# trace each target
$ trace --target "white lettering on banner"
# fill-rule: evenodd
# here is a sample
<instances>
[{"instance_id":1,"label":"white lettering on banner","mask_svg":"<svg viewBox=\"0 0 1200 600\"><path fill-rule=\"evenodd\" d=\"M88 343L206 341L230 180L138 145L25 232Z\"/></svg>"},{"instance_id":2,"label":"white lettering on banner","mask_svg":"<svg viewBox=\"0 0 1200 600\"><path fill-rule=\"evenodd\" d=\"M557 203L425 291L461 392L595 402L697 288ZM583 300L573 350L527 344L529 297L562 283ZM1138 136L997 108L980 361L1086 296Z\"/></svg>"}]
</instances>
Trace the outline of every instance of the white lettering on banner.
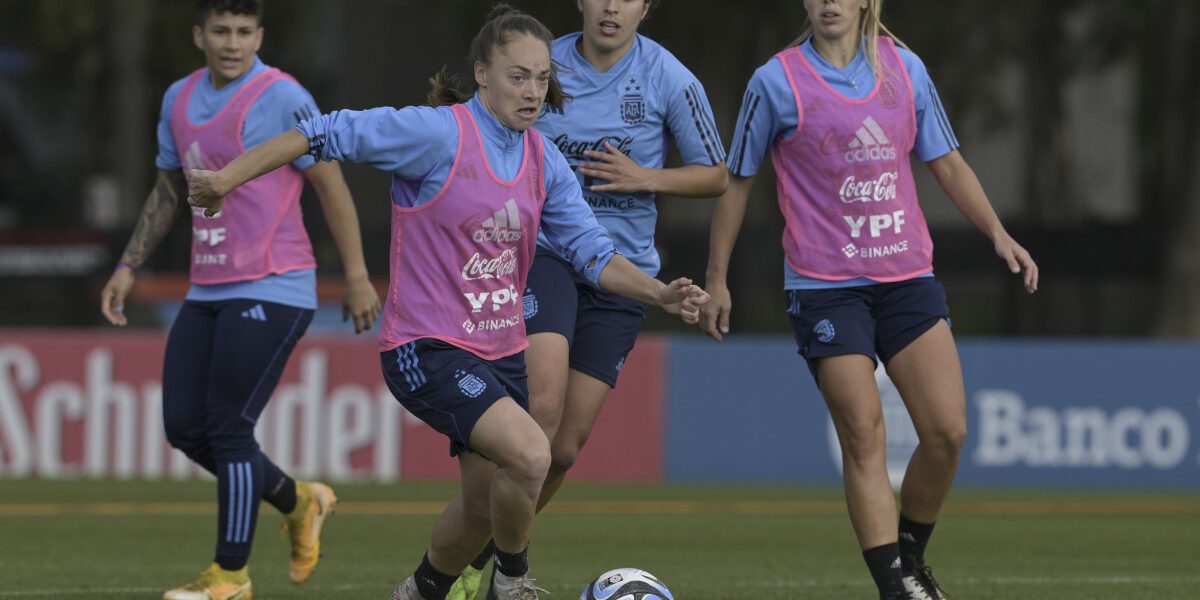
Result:
<instances>
[{"instance_id":1,"label":"white lettering on banner","mask_svg":"<svg viewBox=\"0 0 1200 600\"><path fill-rule=\"evenodd\" d=\"M1181 464L1189 448L1190 434L1188 423L1178 411L1164 407L1149 411L1136 407L1121 408L1110 414L1100 407L1077 407L1058 409L1047 407L1027 407L1023 399L1014 392L1003 390L983 390L976 395L976 402L979 406L980 442L974 453L974 460L983 467L1006 467L1020 464L1032 467L1122 468L1131 469L1146 467L1162 470L1173 469Z\"/></svg>"},{"instance_id":2,"label":"white lettering on banner","mask_svg":"<svg viewBox=\"0 0 1200 600\"><path fill-rule=\"evenodd\" d=\"M34 416L35 430L38 434L36 443L37 447L37 468L39 475L52 478L78 474L78 468L67 468L62 459L62 430L64 421L82 419L84 412L84 401L82 392L77 384L64 381L48 384L38 396Z\"/></svg>"},{"instance_id":3,"label":"white lettering on banner","mask_svg":"<svg viewBox=\"0 0 1200 600\"><path fill-rule=\"evenodd\" d=\"M331 479L349 479L354 477L354 469L350 461L352 453L357 450L369 447L372 440L372 412L370 391L358 386L341 386L329 398L328 421L329 439L326 453L327 463L324 470Z\"/></svg>"},{"instance_id":4,"label":"white lettering on banner","mask_svg":"<svg viewBox=\"0 0 1200 600\"><path fill-rule=\"evenodd\" d=\"M207 243L210 246L216 246L226 240L226 236L227 228L223 227L211 228L203 228L193 227L193 236L199 243L203 244Z\"/></svg>"},{"instance_id":5,"label":"white lettering on banner","mask_svg":"<svg viewBox=\"0 0 1200 600\"><path fill-rule=\"evenodd\" d=\"M0 443L0 475L23 477L30 475L33 470L33 461L32 444L20 400L21 392L32 390L40 378L40 372L35 357L24 348L17 346L2 346L0 350L0 434L7 443Z\"/></svg>"},{"instance_id":6,"label":"white lettering on banner","mask_svg":"<svg viewBox=\"0 0 1200 600\"><path fill-rule=\"evenodd\" d=\"M45 381L37 355L21 345L0 345L0 477L39 476L49 478L77 476L102 477L192 478L203 472L182 453L167 446L162 423L162 384L156 380L139 383L114 379L114 365L122 356L101 345L84 354L81 376ZM405 411L384 385L329 384L329 361L326 351L315 348L298 354L300 381L281 385L259 421L259 440L275 462L303 477L325 476L332 479L394 481L401 477L401 442L405 425L415 426L421 422ZM80 448L81 457L67 457L67 447Z\"/></svg>"},{"instance_id":7,"label":"white lettering on banner","mask_svg":"<svg viewBox=\"0 0 1200 600\"><path fill-rule=\"evenodd\" d=\"M844 215L844 219L851 229L851 237L857 239L861 237L863 224L869 224L869 236L876 239L886 230L890 229L895 234L901 234L902 225L906 223L904 216L904 210L898 210L891 213L877 214L868 216L858 216Z\"/></svg>"},{"instance_id":8,"label":"white lettering on banner","mask_svg":"<svg viewBox=\"0 0 1200 600\"><path fill-rule=\"evenodd\" d=\"M480 313L489 297L492 301L491 311L495 312L499 311L507 305L516 306L520 300L521 296L512 285L508 287L510 288L497 290L493 292L484 292L480 293L466 292L464 294L471 306L473 313Z\"/></svg>"},{"instance_id":9,"label":"white lettering on banner","mask_svg":"<svg viewBox=\"0 0 1200 600\"><path fill-rule=\"evenodd\" d=\"M88 354L86 361L87 418L85 434L85 473L92 477L101 477L110 474L122 479L134 477L135 427L135 399L132 387L127 384L113 382L112 353L103 349L97 349ZM113 448L114 462L112 472L108 471L110 443ZM115 415L115 423L110 427L109 417ZM115 432L110 438L110 430Z\"/></svg>"},{"instance_id":10,"label":"white lettering on banner","mask_svg":"<svg viewBox=\"0 0 1200 600\"><path fill-rule=\"evenodd\" d=\"M32 401L32 432L21 404L21 392L31 392L40 382L40 368L34 356L21 346L0 347L0 446L9 450L7 458L0 452L0 474L11 476L39 475L48 478L79 475L127 478L136 476L155 477L162 474L163 454L166 450L161 419L161 385L146 385L140 401L130 384L112 382L112 352L105 349L92 350L85 358L83 385L70 381L52 381L44 385ZM65 424L82 421L83 465L67 464L63 457ZM171 451L171 476L184 479L196 471L181 452ZM143 452L140 473L137 468L136 450L140 438Z\"/></svg>"},{"instance_id":11,"label":"white lettering on banner","mask_svg":"<svg viewBox=\"0 0 1200 600\"><path fill-rule=\"evenodd\" d=\"M475 253L466 263L462 269L461 275L464 280L471 281L482 279L491 279L508 275L516 270L518 252L516 248L510 248L503 251L499 256L491 258L482 258L479 253Z\"/></svg>"},{"instance_id":12,"label":"white lettering on banner","mask_svg":"<svg viewBox=\"0 0 1200 600\"><path fill-rule=\"evenodd\" d=\"M873 180L860 181L853 175L846 177L839 191L841 202L847 204L859 202L863 203L888 201L893 200L897 197L897 190L898 172L886 172Z\"/></svg>"}]
</instances>

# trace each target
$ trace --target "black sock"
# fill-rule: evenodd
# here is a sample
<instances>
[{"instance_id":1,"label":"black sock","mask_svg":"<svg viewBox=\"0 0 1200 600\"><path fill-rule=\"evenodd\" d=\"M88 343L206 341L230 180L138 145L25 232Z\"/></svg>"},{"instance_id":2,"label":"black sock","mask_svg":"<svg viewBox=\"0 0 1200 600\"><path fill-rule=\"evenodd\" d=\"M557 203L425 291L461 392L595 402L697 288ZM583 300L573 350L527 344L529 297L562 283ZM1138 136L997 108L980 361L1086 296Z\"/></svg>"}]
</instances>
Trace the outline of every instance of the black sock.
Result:
<instances>
[{"instance_id":1,"label":"black sock","mask_svg":"<svg viewBox=\"0 0 1200 600\"><path fill-rule=\"evenodd\" d=\"M458 578L458 574L444 574L435 569L430 563L426 553L420 565L414 573L414 579L421 597L426 600L444 600L454 583Z\"/></svg>"},{"instance_id":2,"label":"black sock","mask_svg":"<svg viewBox=\"0 0 1200 600\"><path fill-rule=\"evenodd\" d=\"M497 547L495 551L496 568L507 577L520 577L528 574L528 547L522 550L518 553L507 553Z\"/></svg>"},{"instance_id":3,"label":"black sock","mask_svg":"<svg viewBox=\"0 0 1200 600\"><path fill-rule=\"evenodd\" d=\"M897 542L880 546L863 551L863 556L880 592L881 596L904 591L902 580L901 564Z\"/></svg>"},{"instance_id":4,"label":"black sock","mask_svg":"<svg viewBox=\"0 0 1200 600\"><path fill-rule=\"evenodd\" d=\"M292 512L295 508L297 500L296 491L296 481L280 471L276 475L264 467L264 481L263 500L274 507L281 513L286 515Z\"/></svg>"},{"instance_id":5,"label":"black sock","mask_svg":"<svg viewBox=\"0 0 1200 600\"><path fill-rule=\"evenodd\" d=\"M923 524L911 521L901 513L899 519L899 543L902 568L906 571L912 571L924 564L924 555L926 547L936 523Z\"/></svg>"},{"instance_id":6,"label":"black sock","mask_svg":"<svg viewBox=\"0 0 1200 600\"><path fill-rule=\"evenodd\" d=\"M482 570L486 566L488 561L492 558L496 551L494 540L490 540L487 545L471 563L471 566L477 570Z\"/></svg>"}]
</instances>

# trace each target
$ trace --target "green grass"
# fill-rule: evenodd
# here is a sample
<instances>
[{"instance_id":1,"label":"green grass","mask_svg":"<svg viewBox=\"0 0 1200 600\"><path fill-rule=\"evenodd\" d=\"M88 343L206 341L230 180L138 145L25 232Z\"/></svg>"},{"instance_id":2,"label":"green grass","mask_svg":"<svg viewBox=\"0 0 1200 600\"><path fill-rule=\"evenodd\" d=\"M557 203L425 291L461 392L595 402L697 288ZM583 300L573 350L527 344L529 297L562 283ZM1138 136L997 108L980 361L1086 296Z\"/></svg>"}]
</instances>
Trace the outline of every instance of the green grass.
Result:
<instances>
[{"instance_id":1,"label":"green grass","mask_svg":"<svg viewBox=\"0 0 1200 600\"><path fill-rule=\"evenodd\" d=\"M538 523L530 554L535 576L555 600L575 600L586 581L617 565L643 567L665 580L679 600L774 600L876 598L837 490L770 487L613 486L569 485ZM953 598L1151 599L1200 598L1200 497L1194 494L1151 494L956 490L938 527L927 557ZM212 483L0 481L0 599L157 599L163 590L189 580L211 560L215 524ZM325 557L309 585L294 587L286 578L287 542L275 531L281 519L264 505L251 566L256 599L383 599L414 568L426 546L435 511L455 492L449 485L405 482L393 485L336 485L342 503L323 537Z\"/></svg>"}]
</instances>

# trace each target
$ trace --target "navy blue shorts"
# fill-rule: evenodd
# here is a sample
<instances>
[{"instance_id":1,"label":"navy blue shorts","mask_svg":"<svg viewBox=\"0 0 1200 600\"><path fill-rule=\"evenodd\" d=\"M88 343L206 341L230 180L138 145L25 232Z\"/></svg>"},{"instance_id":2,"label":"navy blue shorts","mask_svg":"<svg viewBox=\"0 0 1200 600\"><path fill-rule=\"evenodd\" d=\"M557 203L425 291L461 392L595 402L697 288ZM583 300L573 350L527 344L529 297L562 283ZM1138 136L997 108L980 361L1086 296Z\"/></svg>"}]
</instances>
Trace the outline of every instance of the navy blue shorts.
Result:
<instances>
[{"instance_id":1,"label":"navy blue shorts","mask_svg":"<svg viewBox=\"0 0 1200 600\"><path fill-rule=\"evenodd\" d=\"M468 351L438 340L423 338L381 353L381 364L385 381L392 393L407 410L450 439L450 455L455 456L469 450L469 439L476 422L495 402L509 396L528 412L527 377L523 352L491 361L484 360Z\"/></svg>"},{"instance_id":2,"label":"navy blue shorts","mask_svg":"<svg viewBox=\"0 0 1200 600\"><path fill-rule=\"evenodd\" d=\"M570 345L569 367L615 387L618 376L628 354L632 349L644 320L645 305L595 288L580 276L571 265L553 253L539 248L528 276L523 302L527 334L544 333L559 333L566 337Z\"/></svg>"},{"instance_id":3,"label":"navy blue shorts","mask_svg":"<svg viewBox=\"0 0 1200 600\"><path fill-rule=\"evenodd\" d=\"M867 355L874 361L877 357L886 365L894 356L941 320L948 319L949 314L944 287L932 277L921 277L899 282L844 288L809 290L787 290L788 311L800 354L805 357L815 378L815 360L826 357L853 354Z\"/></svg>"}]
</instances>

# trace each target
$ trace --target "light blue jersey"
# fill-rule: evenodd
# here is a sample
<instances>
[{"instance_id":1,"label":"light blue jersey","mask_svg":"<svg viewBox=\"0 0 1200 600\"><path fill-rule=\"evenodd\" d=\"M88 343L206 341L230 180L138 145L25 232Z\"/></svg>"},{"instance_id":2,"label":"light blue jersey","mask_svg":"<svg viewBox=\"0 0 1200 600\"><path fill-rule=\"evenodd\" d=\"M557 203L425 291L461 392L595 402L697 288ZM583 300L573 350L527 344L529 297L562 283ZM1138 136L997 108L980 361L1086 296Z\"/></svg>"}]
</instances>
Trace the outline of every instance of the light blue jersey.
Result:
<instances>
[{"instance_id":1,"label":"light blue jersey","mask_svg":"<svg viewBox=\"0 0 1200 600\"><path fill-rule=\"evenodd\" d=\"M303 122L297 127L309 140L312 155L321 160L333 160L367 164L392 174L391 198L395 205L414 208L432 199L442 188L454 165L458 144L458 126L450 107L409 106L401 109L377 108L364 111L339 110ZM584 201L574 174L561 153L548 140L544 145L544 177L547 196L541 215L541 231L546 234L549 248L561 255L597 287L599 274L615 253L613 243ZM497 177L508 180L516 177L524 157L523 133L505 127L493 116L476 96L466 103L477 123L490 166Z\"/></svg>"},{"instance_id":2,"label":"light blue jersey","mask_svg":"<svg viewBox=\"0 0 1200 600\"><path fill-rule=\"evenodd\" d=\"M548 108L534 125L560 150L574 170L582 162L591 162L583 153L588 150L603 151L607 141L645 168L663 168L671 139L678 148L684 164L714 166L726 159L723 147L716 129L709 101L698 79L665 48L648 38L637 34L630 50L608 71L600 73L578 53L579 32L558 39L551 46L551 57L564 68L557 74L566 93L572 97L561 111ZM652 277L657 274L661 263L653 242L657 213L654 193L596 192L590 186L607 183L578 174L584 197L601 225L607 229L619 252ZM549 248L549 242L540 235L538 244Z\"/></svg>"},{"instance_id":3,"label":"light blue jersey","mask_svg":"<svg viewBox=\"0 0 1200 600\"><path fill-rule=\"evenodd\" d=\"M729 153L728 169L735 175L747 177L756 175L773 142L780 137L790 139L797 131L799 119L795 97L782 65L778 60L772 59L756 70L748 85L738 117L734 136ZM959 147L939 97L925 66L916 54L902 47L896 49L911 79L916 114L917 132L913 153L921 162L928 162L945 155ZM845 68L839 69L828 63L812 48L811 38L800 45L805 56L825 81L838 93L852 99L866 98L875 87L875 77L862 48ZM803 276L793 271L785 262L785 289L820 289L872 285L879 283L865 278L837 281L820 280Z\"/></svg>"},{"instance_id":4,"label":"light blue jersey","mask_svg":"<svg viewBox=\"0 0 1200 600\"><path fill-rule=\"evenodd\" d=\"M312 97L303 87L290 81L280 81L268 87L249 109L243 126L242 144L248 150L293 127L304 118L320 114ZM197 301L218 301L238 298L272 302L307 309L317 308L315 269L303 269L256 280L214 285L192 284L185 299ZM253 66L245 73L218 90L214 89L209 77L202 77L195 87L187 107L189 120L196 124L203 124L219 114L244 84L270 67L256 57ZM159 169L170 171L183 169L171 125L171 117L178 94L187 77L172 83L164 95L157 132L159 150L155 163ZM292 162L297 169L304 170L316 163L309 155Z\"/></svg>"}]
</instances>

